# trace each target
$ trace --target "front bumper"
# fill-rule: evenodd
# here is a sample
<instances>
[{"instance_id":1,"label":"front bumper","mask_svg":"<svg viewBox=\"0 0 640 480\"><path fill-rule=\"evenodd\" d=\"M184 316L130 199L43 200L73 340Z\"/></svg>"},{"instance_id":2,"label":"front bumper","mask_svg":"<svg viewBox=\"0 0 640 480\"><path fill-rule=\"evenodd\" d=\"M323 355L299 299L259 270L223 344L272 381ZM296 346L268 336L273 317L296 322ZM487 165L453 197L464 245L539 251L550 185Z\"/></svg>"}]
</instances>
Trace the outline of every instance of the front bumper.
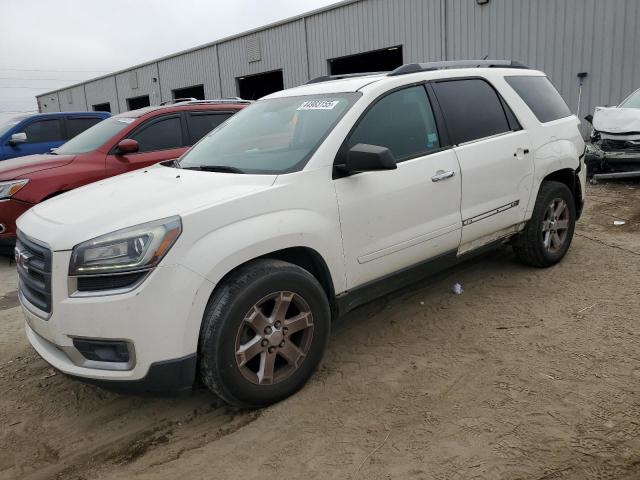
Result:
<instances>
[{"instance_id":1,"label":"front bumper","mask_svg":"<svg viewBox=\"0 0 640 480\"><path fill-rule=\"evenodd\" d=\"M52 312L46 317L23 296L19 296L26 319L28 340L40 356L60 372L91 382L123 387L129 385L135 390L175 390L192 384L195 374L195 361L201 321L213 285L199 275L180 265L159 266L136 288L129 292L110 295L102 291L100 295L76 297L70 291L67 273L71 251L53 252L52 263ZM125 368L120 364L82 361L82 355L74 346L73 339L82 339L126 342L131 347L133 361ZM172 381L162 382L165 377Z\"/></svg>"},{"instance_id":2,"label":"front bumper","mask_svg":"<svg viewBox=\"0 0 640 480\"><path fill-rule=\"evenodd\" d=\"M621 150L612 151L608 150L603 150L597 143L593 143L588 147L586 162L590 171L608 171L610 170L619 171L640 170L640 151L636 150L631 150L627 151Z\"/></svg>"}]
</instances>

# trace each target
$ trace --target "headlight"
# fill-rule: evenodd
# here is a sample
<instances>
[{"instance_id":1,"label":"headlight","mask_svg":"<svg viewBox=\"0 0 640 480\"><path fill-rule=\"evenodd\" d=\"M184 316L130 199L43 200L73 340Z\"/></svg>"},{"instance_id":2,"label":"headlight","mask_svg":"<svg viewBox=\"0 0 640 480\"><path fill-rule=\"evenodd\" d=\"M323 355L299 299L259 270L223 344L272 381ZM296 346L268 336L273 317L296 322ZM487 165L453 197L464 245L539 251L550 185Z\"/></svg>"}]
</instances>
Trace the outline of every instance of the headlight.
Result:
<instances>
[{"instance_id":1,"label":"headlight","mask_svg":"<svg viewBox=\"0 0 640 480\"><path fill-rule=\"evenodd\" d=\"M7 199L11 198L14 195L20 190L29 182L28 178L23 180L19 180L0 182L0 200Z\"/></svg>"},{"instance_id":2,"label":"headlight","mask_svg":"<svg viewBox=\"0 0 640 480\"><path fill-rule=\"evenodd\" d=\"M69 272L70 276L116 274L151 269L158 264L173 245L181 233L182 229L181 220L179 216L159 220L120 230L88 241L75 246L72 253Z\"/></svg>"}]
</instances>

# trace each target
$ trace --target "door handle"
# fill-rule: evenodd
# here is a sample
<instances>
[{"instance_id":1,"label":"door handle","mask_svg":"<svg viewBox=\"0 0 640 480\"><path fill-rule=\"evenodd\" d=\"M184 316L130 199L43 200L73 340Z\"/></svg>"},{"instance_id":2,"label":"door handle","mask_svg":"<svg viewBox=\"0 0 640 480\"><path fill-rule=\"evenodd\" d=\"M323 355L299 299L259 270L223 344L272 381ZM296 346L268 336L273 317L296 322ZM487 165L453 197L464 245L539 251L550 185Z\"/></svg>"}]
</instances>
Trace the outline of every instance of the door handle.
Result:
<instances>
[{"instance_id":1,"label":"door handle","mask_svg":"<svg viewBox=\"0 0 640 480\"><path fill-rule=\"evenodd\" d=\"M442 170L438 170L435 175L431 177L432 182L437 182L448 179L454 177L455 173L454 171L448 171L446 172Z\"/></svg>"},{"instance_id":2,"label":"door handle","mask_svg":"<svg viewBox=\"0 0 640 480\"><path fill-rule=\"evenodd\" d=\"M530 153L530 150L528 149L523 149L522 151L524 155L526 155ZM517 152L512 155L515 157L519 156L518 155L518 152L516 151Z\"/></svg>"}]
</instances>

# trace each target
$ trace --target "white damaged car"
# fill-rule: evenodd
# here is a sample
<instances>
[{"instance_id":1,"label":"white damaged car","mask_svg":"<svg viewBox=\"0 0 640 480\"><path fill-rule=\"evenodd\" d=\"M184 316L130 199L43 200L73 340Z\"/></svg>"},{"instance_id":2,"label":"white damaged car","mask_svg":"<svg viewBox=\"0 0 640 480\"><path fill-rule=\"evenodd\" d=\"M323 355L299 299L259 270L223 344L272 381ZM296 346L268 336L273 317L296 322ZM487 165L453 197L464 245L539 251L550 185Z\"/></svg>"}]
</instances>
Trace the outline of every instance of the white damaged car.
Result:
<instances>
[{"instance_id":1,"label":"white damaged car","mask_svg":"<svg viewBox=\"0 0 640 480\"><path fill-rule=\"evenodd\" d=\"M640 88L626 99L617 107L596 107L593 117L586 117L594 125L591 137L591 144L587 157L588 170L590 174L613 172L618 172L625 176L636 173L640 177Z\"/></svg>"}]
</instances>

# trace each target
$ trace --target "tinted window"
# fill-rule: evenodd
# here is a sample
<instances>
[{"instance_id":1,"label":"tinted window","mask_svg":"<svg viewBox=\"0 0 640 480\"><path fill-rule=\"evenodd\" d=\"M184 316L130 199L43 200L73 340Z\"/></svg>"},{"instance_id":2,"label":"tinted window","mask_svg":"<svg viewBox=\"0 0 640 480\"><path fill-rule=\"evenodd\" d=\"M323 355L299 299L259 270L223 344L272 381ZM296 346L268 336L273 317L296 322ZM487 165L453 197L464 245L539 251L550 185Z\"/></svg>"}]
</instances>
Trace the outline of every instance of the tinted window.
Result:
<instances>
[{"instance_id":1,"label":"tinted window","mask_svg":"<svg viewBox=\"0 0 640 480\"><path fill-rule=\"evenodd\" d=\"M27 142L29 143L48 142L59 141L63 140L61 125L61 121L58 119L50 119L48 120L42 120L29 124L24 130L27 136Z\"/></svg>"},{"instance_id":2,"label":"tinted window","mask_svg":"<svg viewBox=\"0 0 640 480\"><path fill-rule=\"evenodd\" d=\"M176 116L155 121L148 126L144 127L132 136L131 138L137 141L139 145L139 152L163 150L177 148L183 146L180 118Z\"/></svg>"},{"instance_id":3,"label":"tinted window","mask_svg":"<svg viewBox=\"0 0 640 480\"><path fill-rule=\"evenodd\" d=\"M544 123L566 117L571 115L570 110L560 95L550 82L547 77L519 76L510 77L504 77L507 82L518 94L528 106L541 123Z\"/></svg>"},{"instance_id":4,"label":"tinted window","mask_svg":"<svg viewBox=\"0 0 640 480\"><path fill-rule=\"evenodd\" d=\"M365 115L355 128L347 143L349 148L360 143L369 144L387 147L394 155L397 161L424 154L439 148L440 144L433 113L424 86L415 86L392 93L379 100Z\"/></svg>"},{"instance_id":5,"label":"tinted window","mask_svg":"<svg viewBox=\"0 0 640 480\"><path fill-rule=\"evenodd\" d=\"M461 80L437 82L433 84L440 104L442 108L450 131L456 144L462 143L506 132L511 130L500 99L493 87L483 80L479 79L467 79Z\"/></svg>"},{"instance_id":6,"label":"tinted window","mask_svg":"<svg viewBox=\"0 0 640 480\"><path fill-rule=\"evenodd\" d=\"M103 119L99 118L90 118L67 118L67 138L72 138L98 123Z\"/></svg>"},{"instance_id":7,"label":"tinted window","mask_svg":"<svg viewBox=\"0 0 640 480\"><path fill-rule=\"evenodd\" d=\"M232 114L213 114L209 113L205 114L201 113L190 113L187 117L188 126L190 135L190 143L195 144L208 133L229 118Z\"/></svg>"}]
</instances>

